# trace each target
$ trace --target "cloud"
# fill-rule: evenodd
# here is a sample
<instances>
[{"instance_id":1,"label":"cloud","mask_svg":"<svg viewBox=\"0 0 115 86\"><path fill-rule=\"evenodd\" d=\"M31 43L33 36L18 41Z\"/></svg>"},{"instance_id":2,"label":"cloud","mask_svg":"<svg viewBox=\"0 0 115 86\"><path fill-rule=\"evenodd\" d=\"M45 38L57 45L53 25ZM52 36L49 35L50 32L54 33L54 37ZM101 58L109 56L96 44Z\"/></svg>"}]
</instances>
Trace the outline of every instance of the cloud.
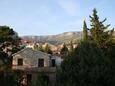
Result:
<instances>
[{"instance_id":1,"label":"cloud","mask_svg":"<svg viewBox=\"0 0 115 86\"><path fill-rule=\"evenodd\" d=\"M57 0L59 5L60 5L60 7L64 9L66 12L73 16L77 15L76 14L77 8L75 2L72 0Z\"/></svg>"}]
</instances>

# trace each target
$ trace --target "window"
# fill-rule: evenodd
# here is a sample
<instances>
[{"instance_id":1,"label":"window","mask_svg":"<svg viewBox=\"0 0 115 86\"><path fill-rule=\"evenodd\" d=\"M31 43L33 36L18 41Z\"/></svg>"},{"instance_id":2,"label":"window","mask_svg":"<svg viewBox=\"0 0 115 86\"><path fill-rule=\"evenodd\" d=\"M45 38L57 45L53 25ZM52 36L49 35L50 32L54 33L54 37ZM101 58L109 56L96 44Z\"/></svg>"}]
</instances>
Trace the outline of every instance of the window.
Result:
<instances>
[{"instance_id":1,"label":"window","mask_svg":"<svg viewBox=\"0 0 115 86\"><path fill-rule=\"evenodd\" d=\"M53 67L57 66L56 65L55 59L52 59L51 62L51 66Z\"/></svg>"},{"instance_id":2,"label":"window","mask_svg":"<svg viewBox=\"0 0 115 86\"><path fill-rule=\"evenodd\" d=\"M23 59L18 59L18 66L22 66L23 64Z\"/></svg>"},{"instance_id":3,"label":"window","mask_svg":"<svg viewBox=\"0 0 115 86\"><path fill-rule=\"evenodd\" d=\"M38 67L44 67L44 59L38 59Z\"/></svg>"}]
</instances>

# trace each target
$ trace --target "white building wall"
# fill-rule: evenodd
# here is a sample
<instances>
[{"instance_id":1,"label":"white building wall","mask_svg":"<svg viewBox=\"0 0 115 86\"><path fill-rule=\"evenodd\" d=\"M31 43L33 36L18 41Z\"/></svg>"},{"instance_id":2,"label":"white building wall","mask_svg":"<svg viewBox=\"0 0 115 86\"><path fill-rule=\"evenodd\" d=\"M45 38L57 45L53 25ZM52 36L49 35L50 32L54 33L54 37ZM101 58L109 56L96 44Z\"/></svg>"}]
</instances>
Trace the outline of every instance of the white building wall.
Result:
<instances>
[{"instance_id":1,"label":"white building wall","mask_svg":"<svg viewBox=\"0 0 115 86\"><path fill-rule=\"evenodd\" d=\"M20 68L29 68L33 67L31 68L38 67L38 59L42 58L43 60L44 58L44 67L49 67L49 58L48 54L43 53L35 51L30 49L30 50L21 51L23 52L21 54L21 52L17 54L16 53L13 57L13 62L12 63L13 67L17 66L18 68L22 67ZM18 59L19 59L22 58L23 60L23 65L22 66L18 66Z\"/></svg>"}]
</instances>

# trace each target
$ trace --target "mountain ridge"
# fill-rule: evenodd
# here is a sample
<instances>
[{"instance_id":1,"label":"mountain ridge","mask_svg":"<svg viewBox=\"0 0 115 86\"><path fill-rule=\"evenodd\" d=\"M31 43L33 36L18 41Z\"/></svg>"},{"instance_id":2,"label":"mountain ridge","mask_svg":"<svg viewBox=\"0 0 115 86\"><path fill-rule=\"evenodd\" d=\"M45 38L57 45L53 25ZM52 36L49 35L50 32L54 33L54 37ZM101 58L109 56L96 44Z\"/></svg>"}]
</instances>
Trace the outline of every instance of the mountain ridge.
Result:
<instances>
[{"instance_id":1,"label":"mountain ridge","mask_svg":"<svg viewBox=\"0 0 115 86\"><path fill-rule=\"evenodd\" d=\"M56 45L61 44L65 42L68 42L72 40L77 40L82 38L82 32L78 31L80 32L76 31L72 31L70 32L66 32L54 35L50 35L38 36L31 36L33 35L27 36L22 36L21 38L28 41L41 42L46 42Z\"/></svg>"},{"instance_id":2,"label":"mountain ridge","mask_svg":"<svg viewBox=\"0 0 115 86\"><path fill-rule=\"evenodd\" d=\"M45 43L49 43L54 45L58 45L63 43L67 43L71 41L76 42L78 42L83 36L83 32L81 31L72 31L70 32L66 32L54 35L49 35L35 36L34 35L32 36L33 35L27 36L22 36L21 38L24 40L36 42ZM115 30L113 35L115 36Z\"/></svg>"},{"instance_id":3,"label":"mountain ridge","mask_svg":"<svg viewBox=\"0 0 115 86\"><path fill-rule=\"evenodd\" d=\"M47 43L45 42L50 43L56 45L58 45L66 42L79 40L80 39L82 38L82 32L80 31L73 31L69 32L66 32L54 35L41 35L43 36L30 35L22 36L21 38L24 40L38 42L43 43Z\"/></svg>"}]
</instances>

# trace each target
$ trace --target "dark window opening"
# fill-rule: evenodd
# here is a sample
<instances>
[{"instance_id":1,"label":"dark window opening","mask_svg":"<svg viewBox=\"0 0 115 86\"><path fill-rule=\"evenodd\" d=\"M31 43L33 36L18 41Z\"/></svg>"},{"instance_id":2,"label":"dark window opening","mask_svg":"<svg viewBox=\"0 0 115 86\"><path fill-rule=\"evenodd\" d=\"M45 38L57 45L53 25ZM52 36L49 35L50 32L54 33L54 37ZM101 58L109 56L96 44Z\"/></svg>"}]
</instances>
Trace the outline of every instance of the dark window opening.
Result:
<instances>
[{"instance_id":1,"label":"dark window opening","mask_svg":"<svg viewBox=\"0 0 115 86\"><path fill-rule=\"evenodd\" d=\"M18 66L22 66L23 64L23 59L18 59Z\"/></svg>"},{"instance_id":2,"label":"dark window opening","mask_svg":"<svg viewBox=\"0 0 115 86\"><path fill-rule=\"evenodd\" d=\"M52 59L51 62L51 66L53 67L57 66L56 65L55 59Z\"/></svg>"},{"instance_id":3,"label":"dark window opening","mask_svg":"<svg viewBox=\"0 0 115 86\"><path fill-rule=\"evenodd\" d=\"M44 59L38 59L38 67L44 67Z\"/></svg>"},{"instance_id":4,"label":"dark window opening","mask_svg":"<svg viewBox=\"0 0 115 86\"><path fill-rule=\"evenodd\" d=\"M31 82L32 78L32 74L27 74L27 83L29 84Z\"/></svg>"}]
</instances>

